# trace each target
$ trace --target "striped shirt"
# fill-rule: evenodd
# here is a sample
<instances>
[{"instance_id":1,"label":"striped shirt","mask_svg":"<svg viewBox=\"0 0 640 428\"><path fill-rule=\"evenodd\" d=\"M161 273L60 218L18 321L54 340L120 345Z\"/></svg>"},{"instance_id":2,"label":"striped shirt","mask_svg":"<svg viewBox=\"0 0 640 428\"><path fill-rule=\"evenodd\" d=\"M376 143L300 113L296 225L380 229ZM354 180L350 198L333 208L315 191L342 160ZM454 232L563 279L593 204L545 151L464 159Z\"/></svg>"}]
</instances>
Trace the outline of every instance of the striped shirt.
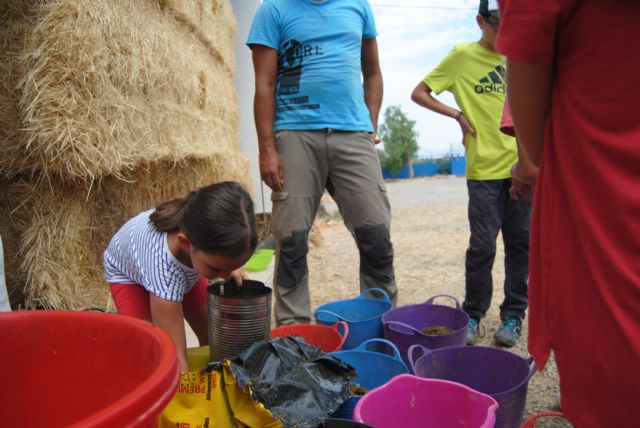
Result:
<instances>
[{"instance_id":1,"label":"striped shirt","mask_svg":"<svg viewBox=\"0 0 640 428\"><path fill-rule=\"evenodd\" d=\"M171 253L168 246L166 232L159 232L149 220L149 215L155 211L152 209L141 213L124 224L121 228L113 237L103 255L105 280L110 283L134 283L142 285L149 292L165 300L180 302L185 294L191 289L200 276L197 271L179 262Z\"/></svg>"}]
</instances>

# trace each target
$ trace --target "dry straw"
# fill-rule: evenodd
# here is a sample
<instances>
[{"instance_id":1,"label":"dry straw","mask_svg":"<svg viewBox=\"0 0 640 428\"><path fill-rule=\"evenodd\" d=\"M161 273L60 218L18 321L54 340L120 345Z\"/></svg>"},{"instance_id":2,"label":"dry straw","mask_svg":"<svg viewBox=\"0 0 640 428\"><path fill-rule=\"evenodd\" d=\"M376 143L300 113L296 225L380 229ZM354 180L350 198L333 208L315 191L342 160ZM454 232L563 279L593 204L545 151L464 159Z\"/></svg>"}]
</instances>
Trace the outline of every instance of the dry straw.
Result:
<instances>
[{"instance_id":1,"label":"dry straw","mask_svg":"<svg viewBox=\"0 0 640 428\"><path fill-rule=\"evenodd\" d=\"M0 169L7 175L23 174L38 179L54 177L67 181L92 181L108 175L122 175L144 161L203 157L237 148L237 106L232 82L234 62L233 54L235 21L228 1L188 1L53 0L49 1L9 1L11 12L2 14L4 31L11 35L9 60L10 92L5 89L0 114L0 127L15 125L15 105L19 106L20 138L3 138L0 142Z\"/></svg>"},{"instance_id":2,"label":"dry straw","mask_svg":"<svg viewBox=\"0 0 640 428\"><path fill-rule=\"evenodd\" d=\"M103 278L101 256L114 232L128 219L139 212L154 207L160 202L182 196L192 190L214 182L230 180L240 182L246 187L252 185L247 173L248 161L236 151L208 159L186 160L178 163L164 162L141 165L126 178L129 182L111 177L97 184L89 195L69 183L57 182L35 184L29 181L19 179L0 181L0 188L8 196L3 199L0 211L4 215L0 222L0 233L4 237L9 235L7 253L10 257L7 264L8 287L13 301L27 308L80 308L95 305L107 305L108 291Z\"/></svg>"},{"instance_id":3,"label":"dry straw","mask_svg":"<svg viewBox=\"0 0 640 428\"><path fill-rule=\"evenodd\" d=\"M113 233L132 215L201 186L224 180L236 180L250 187L249 162L239 153L237 107L233 85L235 20L228 0L1 0L0 5L0 131L0 229L7 252L7 275L12 301L25 308L79 308L108 302L108 292L102 276L101 255Z\"/></svg>"}]
</instances>

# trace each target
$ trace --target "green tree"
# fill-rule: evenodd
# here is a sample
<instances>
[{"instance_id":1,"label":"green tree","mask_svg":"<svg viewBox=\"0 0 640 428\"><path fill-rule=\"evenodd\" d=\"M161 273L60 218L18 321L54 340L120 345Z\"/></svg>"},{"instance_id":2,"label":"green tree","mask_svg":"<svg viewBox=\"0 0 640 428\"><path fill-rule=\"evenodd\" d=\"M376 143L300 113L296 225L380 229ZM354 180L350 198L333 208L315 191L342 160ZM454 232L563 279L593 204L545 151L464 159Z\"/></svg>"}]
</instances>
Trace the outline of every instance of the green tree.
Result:
<instances>
[{"instance_id":1,"label":"green tree","mask_svg":"<svg viewBox=\"0 0 640 428\"><path fill-rule=\"evenodd\" d=\"M394 175L399 173L405 163L408 165L410 178L413 178L413 163L419 148L417 141L418 133L415 129L415 121L409 119L399 106L390 106L385 110L384 117L384 122L378 130L378 134L384 145L384 151L378 151L380 156L381 164L388 169L390 173Z\"/></svg>"}]
</instances>

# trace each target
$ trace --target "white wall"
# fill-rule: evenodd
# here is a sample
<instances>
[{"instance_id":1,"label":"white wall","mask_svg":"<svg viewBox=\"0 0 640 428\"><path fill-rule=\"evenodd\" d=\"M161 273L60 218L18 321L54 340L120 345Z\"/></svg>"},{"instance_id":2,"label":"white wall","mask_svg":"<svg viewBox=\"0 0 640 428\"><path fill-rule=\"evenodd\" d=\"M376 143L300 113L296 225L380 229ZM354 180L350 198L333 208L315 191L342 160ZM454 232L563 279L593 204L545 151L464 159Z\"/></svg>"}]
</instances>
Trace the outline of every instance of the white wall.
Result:
<instances>
[{"instance_id":1,"label":"white wall","mask_svg":"<svg viewBox=\"0 0 640 428\"><path fill-rule=\"evenodd\" d=\"M261 182L258 161L258 145L253 114L253 99L255 87L254 75L250 49L245 44L253 17L261 2L260 0L231 0L237 23L236 43L235 50L236 54L235 85L238 98L240 129L239 128L240 148L243 153L251 162L251 171L253 183L253 194L256 213L271 212L271 204L270 200L271 192L270 188Z\"/></svg>"}]
</instances>

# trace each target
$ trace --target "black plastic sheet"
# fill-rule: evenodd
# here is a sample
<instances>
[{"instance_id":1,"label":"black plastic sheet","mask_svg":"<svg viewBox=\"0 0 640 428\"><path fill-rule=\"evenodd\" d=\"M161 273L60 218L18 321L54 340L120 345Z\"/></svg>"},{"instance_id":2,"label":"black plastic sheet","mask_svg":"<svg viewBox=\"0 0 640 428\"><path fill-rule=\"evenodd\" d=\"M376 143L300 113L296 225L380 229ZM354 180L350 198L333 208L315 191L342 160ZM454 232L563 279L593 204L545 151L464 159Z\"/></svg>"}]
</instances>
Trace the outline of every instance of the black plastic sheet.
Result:
<instances>
[{"instance_id":1,"label":"black plastic sheet","mask_svg":"<svg viewBox=\"0 0 640 428\"><path fill-rule=\"evenodd\" d=\"M307 344L302 338L292 337L276 338L256 343L240 355L229 360L231 369L237 383L241 387L250 386L253 399L263 404L278 419L287 427L317 427L345 401L350 395L349 383L356 373L354 368L325 353L320 348ZM216 363L210 364L210 368L216 368Z\"/></svg>"}]
</instances>

